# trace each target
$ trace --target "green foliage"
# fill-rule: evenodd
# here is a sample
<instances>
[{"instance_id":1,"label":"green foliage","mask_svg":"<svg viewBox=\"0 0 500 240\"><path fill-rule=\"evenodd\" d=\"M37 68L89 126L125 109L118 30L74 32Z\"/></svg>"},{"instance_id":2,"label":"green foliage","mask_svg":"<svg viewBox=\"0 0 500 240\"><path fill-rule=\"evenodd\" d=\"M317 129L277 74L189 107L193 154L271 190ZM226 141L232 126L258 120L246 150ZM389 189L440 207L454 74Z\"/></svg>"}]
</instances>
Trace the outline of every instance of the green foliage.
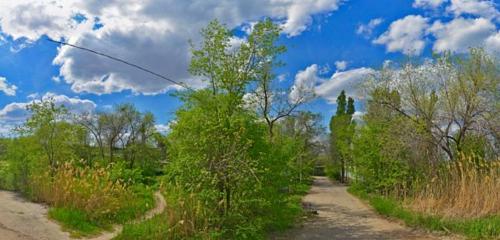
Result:
<instances>
[{"instance_id":1,"label":"green foliage","mask_svg":"<svg viewBox=\"0 0 500 240\"><path fill-rule=\"evenodd\" d=\"M32 178L35 175L41 174L49 171L48 160L46 159L42 149L37 143L36 139L31 137L21 137L9 141L7 150L4 156L5 158L5 173L2 178L7 189L12 190L19 191L31 198L32 197L32 188L31 184Z\"/></svg>"},{"instance_id":2,"label":"green foliage","mask_svg":"<svg viewBox=\"0 0 500 240\"><path fill-rule=\"evenodd\" d=\"M352 154L354 166L355 184L351 190L359 196L368 200L379 213L404 220L409 226L420 226L430 229L464 234L471 238L499 238L498 195L500 185L498 181L498 132L495 128L499 127L498 117L498 86L500 80L497 62L481 50L472 49L467 57L455 57L445 54L431 62L421 65L407 64L401 69L383 68L371 83L370 97L367 103L367 111L363 118L364 124L357 129L353 142Z\"/></svg>"},{"instance_id":3,"label":"green foliage","mask_svg":"<svg viewBox=\"0 0 500 240\"><path fill-rule=\"evenodd\" d=\"M332 159L333 160L328 167L328 175L333 177L342 182L348 182L347 175L348 169L352 160L352 140L356 126L354 121L352 121L352 116L355 112L354 99L349 97L346 103L346 98L345 91L342 91L337 99L337 108L336 115L332 116L329 124L330 130L330 151Z\"/></svg>"},{"instance_id":4,"label":"green foliage","mask_svg":"<svg viewBox=\"0 0 500 240\"><path fill-rule=\"evenodd\" d=\"M204 99L203 105L197 105L195 99L193 106L186 107L178 111L176 124L172 126L170 151L170 163L167 170L169 181L177 183L189 192L196 193L200 197L206 208L215 208L219 216L214 219L214 224L228 226L233 234L238 234L241 214L248 214L259 204L258 200L263 198L263 183L271 183L266 172L265 158L269 151L269 146L265 143L263 126L256 123L255 118L241 109L233 109L226 101L231 101L227 95L211 96L210 91L199 91L193 97ZM227 114L228 110L232 111L231 115Z\"/></svg>"},{"instance_id":5,"label":"green foliage","mask_svg":"<svg viewBox=\"0 0 500 240\"><path fill-rule=\"evenodd\" d=\"M199 232L224 238L249 239L263 238L266 230L277 230L289 225L297 214L297 203L289 204L289 196L296 186L307 180L311 170L310 142L313 132L295 131L300 122L289 122L290 127L283 123L283 131L275 137L267 137L265 126L257 118L255 113L245 108L243 98L249 85L256 77L268 74L274 63L269 62L282 49L273 45L278 35L278 28L268 20L257 24L248 41L236 49L228 50L231 33L217 22L212 22L201 32L205 40L199 49L193 48L193 57L190 68L191 73L201 77L209 83L209 89L195 91L179 94L184 104L177 112L176 120L168 137L168 155L169 163L166 169L166 188L182 189L175 202L195 201L194 205L185 210L194 214L191 218L196 222L203 218L208 229L195 226L190 229L181 228L176 236L193 237ZM314 117L304 115L303 123L310 122ZM188 206L179 206L174 212L184 209ZM267 131L270 136L273 132Z\"/></svg>"},{"instance_id":6,"label":"green foliage","mask_svg":"<svg viewBox=\"0 0 500 240\"><path fill-rule=\"evenodd\" d=\"M154 120L151 114L142 115L131 105L123 105L117 108L117 113L111 113L113 121L106 122L103 117L98 128L91 128L81 123L78 117L70 116L63 106L57 106L51 98L32 102L28 109L32 114L23 126L16 131L17 137L10 139L3 139L0 143L0 188L19 191L31 200L44 202L55 208L50 211L50 216L59 221L72 233L78 235L86 235L93 234L115 223L124 223L136 218L154 205L151 188L143 185L149 174L159 167L157 161L147 161L151 159L157 159L157 150L151 140L154 133ZM99 145L94 147L91 141L104 138L118 129L116 137L120 137L121 147L113 145L111 150L118 152L115 156L115 162L95 161L94 156L98 155ZM138 160L139 155L142 159Z\"/></svg>"},{"instance_id":7,"label":"green foliage","mask_svg":"<svg viewBox=\"0 0 500 240\"><path fill-rule=\"evenodd\" d=\"M184 104L177 112L168 137L156 132L153 114L141 113L131 104L117 104L112 111L101 113L84 113L77 116L70 115L64 106L59 106L51 99L36 101L28 108L33 113L15 139L0 143L0 186L20 191L31 199L44 202L53 207L49 215L61 223L75 235L86 236L94 234L116 223L126 223L142 214L153 205L151 185L162 179L160 186L167 199L167 210L160 215L138 224L127 224L118 239L187 239L264 239L268 231L277 231L290 227L301 213L300 195L306 193L317 155L322 149L314 139L321 132L319 115L299 111L298 107L304 100L292 102L286 94L266 88L266 101L271 99L263 113L248 109L244 97L249 95L252 89L267 86L275 79L274 68L283 64L278 57L286 49L277 43L280 36L280 27L267 19L256 24L245 42L236 47L229 46L232 34L225 26L216 21L211 22L202 32L204 40L199 48L193 45L190 72L208 83L209 88L178 93ZM354 112L353 100L349 98L348 111ZM275 106L279 97L281 107Z\"/></svg>"},{"instance_id":8,"label":"green foliage","mask_svg":"<svg viewBox=\"0 0 500 240\"><path fill-rule=\"evenodd\" d=\"M337 101L337 106L336 115L342 115L346 113L346 97L345 92L343 89L337 98L336 103Z\"/></svg>"}]
</instances>

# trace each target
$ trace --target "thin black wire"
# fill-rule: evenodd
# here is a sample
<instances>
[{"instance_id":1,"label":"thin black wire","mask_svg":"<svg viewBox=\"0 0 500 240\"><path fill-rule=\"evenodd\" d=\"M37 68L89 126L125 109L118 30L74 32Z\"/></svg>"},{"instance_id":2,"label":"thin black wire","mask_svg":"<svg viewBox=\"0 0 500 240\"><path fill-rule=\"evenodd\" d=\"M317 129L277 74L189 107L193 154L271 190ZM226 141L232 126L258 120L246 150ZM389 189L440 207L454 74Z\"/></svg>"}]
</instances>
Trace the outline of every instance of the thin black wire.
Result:
<instances>
[{"instance_id":1,"label":"thin black wire","mask_svg":"<svg viewBox=\"0 0 500 240\"><path fill-rule=\"evenodd\" d=\"M181 82L178 82L167 77L152 71L146 68L119 58L115 57L87 48L79 46L65 42L54 40L48 37L48 41L63 45L68 46L85 51L101 56L114 60L138 69L153 75L167 81L184 88L194 91L194 89Z\"/></svg>"}]
</instances>

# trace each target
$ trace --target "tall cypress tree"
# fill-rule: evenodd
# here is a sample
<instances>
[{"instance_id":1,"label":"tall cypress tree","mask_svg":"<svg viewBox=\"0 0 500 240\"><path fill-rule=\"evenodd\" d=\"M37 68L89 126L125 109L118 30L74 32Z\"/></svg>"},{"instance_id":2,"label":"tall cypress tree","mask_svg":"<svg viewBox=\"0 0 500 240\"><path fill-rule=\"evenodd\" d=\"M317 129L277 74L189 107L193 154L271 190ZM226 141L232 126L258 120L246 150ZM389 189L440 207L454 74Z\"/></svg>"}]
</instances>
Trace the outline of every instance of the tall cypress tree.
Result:
<instances>
[{"instance_id":1,"label":"tall cypress tree","mask_svg":"<svg viewBox=\"0 0 500 240\"><path fill-rule=\"evenodd\" d=\"M331 154L332 160L338 164L339 169L339 180L344 183L347 179L347 163L349 160L349 151L352 140L354 125L352 121L352 116L355 111L354 100L351 96L346 100L346 95L344 89L339 95L337 99L337 110L335 115L331 117L330 125L330 129L331 133L330 138L331 150Z\"/></svg>"},{"instance_id":2,"label":"tall cypress tree","mask_svg":"<svg viewBox=\"0 0 500 240\"><path fill-rule=\"evenodd\" d=\"M352 118L352 116L355 112L354 99L351 97L348 98L347 107L346 114L350 115Z\"/></svg>"},{"instance_id":3,"label":"tall cypress tree","mask_svg":"<svg viewBox=\"0 0 500 240\"><path fill-rule=\"evenodd\" d=\"M345 114L346 110L346 97L345 92L343 89L337 99L337 107L336 116L339 116Z\"/></svg>"}]
</instances>

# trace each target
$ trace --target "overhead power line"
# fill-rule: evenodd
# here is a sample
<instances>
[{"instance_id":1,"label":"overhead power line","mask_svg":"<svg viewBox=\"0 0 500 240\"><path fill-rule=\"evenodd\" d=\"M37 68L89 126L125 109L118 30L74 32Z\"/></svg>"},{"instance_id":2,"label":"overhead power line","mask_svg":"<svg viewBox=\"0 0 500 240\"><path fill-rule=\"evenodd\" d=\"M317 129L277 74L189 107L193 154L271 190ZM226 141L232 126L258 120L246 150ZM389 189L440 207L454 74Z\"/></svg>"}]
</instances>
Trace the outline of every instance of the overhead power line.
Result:
<instances>
[{"instance_id":1,"label":"overhead power line","mask_svg":"<svg viewBox=\"0 0 500 240\"><path fill-rule=\"evenodd\" d=\"M91 49L84 47L79 46L65 42L61 41L53 40L55 39L48 38L48 41L59 44L71 47L85 51L104 57L108 58L115 61L120 62L127 65L148 73L153 75L161 79L162 79L179 86L190 90L194 90L194 89L181 82L178 82L168 77L162 75L146 68L138 65L119 58L111 56L107 54Z\"/></svg>"}]
</instances>

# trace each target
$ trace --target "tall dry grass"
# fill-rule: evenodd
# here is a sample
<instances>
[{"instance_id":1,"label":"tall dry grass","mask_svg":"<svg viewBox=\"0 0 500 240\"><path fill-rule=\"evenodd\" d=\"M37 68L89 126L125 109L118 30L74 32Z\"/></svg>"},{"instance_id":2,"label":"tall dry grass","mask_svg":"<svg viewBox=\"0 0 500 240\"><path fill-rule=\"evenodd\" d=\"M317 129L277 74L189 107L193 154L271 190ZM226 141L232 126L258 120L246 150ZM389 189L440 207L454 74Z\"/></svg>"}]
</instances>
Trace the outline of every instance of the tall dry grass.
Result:
<instances>
[{"instance_id":1,"label":"tall dry grass","mask_svg":"<svg viewBox=\"0 0 500 240\"><path fill-rule=\"evenodd\" d=\"M166 191L167 199L167 207L165 212L164 219L169 227L166 235L168 239L182 239L194 237L205 239L210 239L210 232L213 231L211 220L213 221L215 215L196 194L183 191L179 186L170 185Z\"/></svg>"},{"instance_id":2,"label":"tall dry grass","mask_svg":"<svg viewBox=\"0 0 500 240\"><path fill-rule=\"evenodd\" d=\"M84 167L79 167L72 163L68 162L59 166L54 176L50 176L48 172L38 176L33 177L32 181L33 189L33 194L36 199L47 203L52 206L77 209L85 212L90 219L112 219L117 212L127 203L129 196L132 195L128 189L126 184L119 180L114 180L111 175L109 167L100 167L96 168Z\"/></svg>"},{"instance_id":3,"label":"tall dry grass","mask_svg":"<svg viewBox=\"0 0 500 240\"><path fill-rule=\"evenodd\" d=\"M412 208L416 210L432 214L438 214L445 217L454 218L475 218L496 215L500 214L500 160L490 161L485 160L477 156L469 156L461 155L456 161L447 163L439 170L438 176L424 182L424 184L416 194L415 198L411 203Z\"/></svg>"}]
</instances>

